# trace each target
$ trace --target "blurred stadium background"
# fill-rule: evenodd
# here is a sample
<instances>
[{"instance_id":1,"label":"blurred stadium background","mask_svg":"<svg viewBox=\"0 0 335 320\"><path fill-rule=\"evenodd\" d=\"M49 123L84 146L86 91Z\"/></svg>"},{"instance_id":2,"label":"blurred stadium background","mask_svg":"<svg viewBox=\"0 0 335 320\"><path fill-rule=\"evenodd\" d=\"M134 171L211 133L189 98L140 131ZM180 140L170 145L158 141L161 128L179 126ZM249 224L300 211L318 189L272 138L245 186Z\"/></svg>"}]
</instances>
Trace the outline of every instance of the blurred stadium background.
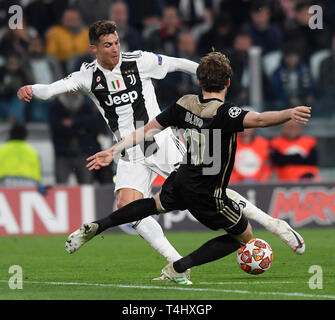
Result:
<instances>
[{"instance_id":1,"label":"blurred stadium background","mask_svg":"<svg viewBox=\"0 0 335 320\"><path fill-rule=\"evenodd\" d=\"M264 0L260 1L236 0L130 0L126 1L98 0L73 1L69 0L1 0L0 6L0 144L5 145L13 124L18 123L27 128L27 142L38 152L41 168L38 189L20 184L11 189L5 182L5 175L0 176L0 235L67 234L82 223L109 213L114 206L113 189L114 165L101 174L92 177L82 170L87 155L111 145L114 141L103 120L91 102L77 95L57 98L47 102L34 101L28 105L19 101L16 96L17 88L26 84L53 82L80 68L82 62L94 59L88 51L88 26L98 19L112 19L118 23L122 51L145 50L178 57L183 57L196 61L214 48L227 54L232 64L234 73L228 99L236 104L259 111L280 109L288 106L311 105L313 117L297 138L280 140L283 127L258 130L256 134L262 141L248 147L248 140L240 140L244 148L236 163L236 171L232 177L233 187L270 214L286 219L295 227L335 227L335 150L334 146L335 132L335 2L330 0ZM162 110L184 93L197 93L196 78L174 72L155 84L158 100ZM202 230L201 226L184 211L160 217L164 230ZM23 9L23 26L18 29L9 29L9 22L16 4ZM289 170L281 176L278 170L289 165ZM153 189L159 188L162 180L158 178ZM290 146L284 144L289 140L293 141ZM129 228L121 227L124 231L131 232Z\"/></svg>"}]
</instances>

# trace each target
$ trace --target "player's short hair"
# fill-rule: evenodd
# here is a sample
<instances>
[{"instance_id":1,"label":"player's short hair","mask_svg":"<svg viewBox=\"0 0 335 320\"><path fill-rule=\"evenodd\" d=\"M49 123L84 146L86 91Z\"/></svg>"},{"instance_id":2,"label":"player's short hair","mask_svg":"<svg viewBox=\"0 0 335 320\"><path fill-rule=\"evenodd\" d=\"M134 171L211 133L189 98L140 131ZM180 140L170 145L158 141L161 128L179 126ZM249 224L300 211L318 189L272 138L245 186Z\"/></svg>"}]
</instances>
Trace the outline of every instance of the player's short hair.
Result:
<instances>
[{"instance_id":1,"label":"player's short hair","mask_svg":"<svg viewBox=\"0 0 335 320\"><path fill-rule=\"evenodd\" d=\"M89 37L90 43L96 45L99 41L100 36L116 33L117 26L115 22L113 21L103 20L99 20L91 25L89 29Z\"/></svg>"},{"instance_id":2,"label":"player's short hair","mask_svg":"<svg viewBox=\"0 0 335 320\"><path fill-rule=\"evenodd\" d=\"M229 59L222 53L218 52L211 52L202 58L196 72L200 85L201 89L207 92L219 92L225 88L233 74Z\"/></svg>"}]
</instances>

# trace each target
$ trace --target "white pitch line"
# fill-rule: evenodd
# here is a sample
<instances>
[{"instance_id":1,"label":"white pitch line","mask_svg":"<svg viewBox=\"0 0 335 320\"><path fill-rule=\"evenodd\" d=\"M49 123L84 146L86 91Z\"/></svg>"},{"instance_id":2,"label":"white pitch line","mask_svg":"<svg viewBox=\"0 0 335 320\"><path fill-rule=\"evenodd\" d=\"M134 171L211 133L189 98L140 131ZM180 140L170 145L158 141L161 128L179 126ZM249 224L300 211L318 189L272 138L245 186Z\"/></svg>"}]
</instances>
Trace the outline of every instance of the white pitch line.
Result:
<instances>
[{"instance_id":1,"label":"white pitch line","mask_svg":"<svg viewBox=\"0 0 335 320\"><path fill-rule=\"evenodd\" d=\"M200 282L197 284L206 285L247 285L252 284L250 285L257 284L265 285L268 284L296 284L298 283L303 284L307 284L308 286L308 282L306 281L227 281L225 282ZM334 281L332 280L327 280L327 283L334 283Z\"/></svg>"},{"instance_id":2,"label":"white pitch line","mask_svg":"<svg viewBox=\"0 0 335 320\"><path fill-rule=\"evenodd\" d=\"M307 285L307 282L291 281L229 281L225 282L199 282L199 284L204 285L239 285L260 284L285 284L302 283L306 283Z\"/></svg>"},{"instance_id":3,"label":"white pitch line","mask_svg":"<svg viewBox=\"0 0 335 320\"><path fill-rule=\"evenodd\" d=\"M255 291L241 290L221 289L203 288L181 287L175 287L166 286L168 287L158 286L147 286L137 285L115 284L91 283L60 282L52 282L28 281L24 281L23 284L40 284L45 285L68 286L84 286L107 287L123 288L138 289L145 289L170 290L189 291L208 292L234 293L238 294L259 295L277 295L289 297L301 297L310 298L331 299L335 299L335 295L320 295L303 293L295 292L273 292ZM0 280L0 282L8 282L8 280Z\"/></svg>"}]
</instances>

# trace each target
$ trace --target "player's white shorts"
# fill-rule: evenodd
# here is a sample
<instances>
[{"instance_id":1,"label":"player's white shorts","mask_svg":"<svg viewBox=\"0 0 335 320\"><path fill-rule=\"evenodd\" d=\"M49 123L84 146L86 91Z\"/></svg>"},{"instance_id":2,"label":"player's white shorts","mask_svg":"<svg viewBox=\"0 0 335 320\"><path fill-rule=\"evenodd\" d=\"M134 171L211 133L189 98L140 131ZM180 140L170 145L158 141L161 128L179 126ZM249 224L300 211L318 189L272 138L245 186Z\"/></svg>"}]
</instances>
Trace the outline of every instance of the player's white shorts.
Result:
<instances>
[{"instance_id":1,"label":"player's white shorts","mask_svg":"<svg viewBox=\"0 0 335 320\"><path fill-rule=\"evenodd\" d=\"M120 189L125 188L129 188L134 189L142 193L144 197L148 197L152 196L151 189L152 184L158 174L166 178L169 174L175 170L182 161L185 151L185 146L173 135L172 130L168 128L164 132L158 139L155 138L159 147L156 153L138 162L133 162L122 160L122 158L118 161L115 186L115 192Z\"/></svg>"}]
</instances>

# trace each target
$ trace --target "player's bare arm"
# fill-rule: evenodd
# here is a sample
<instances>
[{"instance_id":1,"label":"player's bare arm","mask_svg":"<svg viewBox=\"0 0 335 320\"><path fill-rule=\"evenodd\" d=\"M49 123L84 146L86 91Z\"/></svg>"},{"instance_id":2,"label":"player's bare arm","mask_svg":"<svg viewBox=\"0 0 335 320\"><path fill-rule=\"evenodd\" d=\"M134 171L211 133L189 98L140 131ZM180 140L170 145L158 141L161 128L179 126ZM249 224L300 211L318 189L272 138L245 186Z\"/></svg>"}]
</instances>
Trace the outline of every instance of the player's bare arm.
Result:
<instances>
[{"instance_id":1,"label":"player's bare arm","mask_svg":"<svg viewBox=\"0 0 335 320\"><path fill-rule=\"evenodd\" d=\"M144 126L136 130L132 133L108 149L97 153L87 158L88 163L86 167L91 171L94 170L98 170L102 167L108 166L112 162L115 157L123 151L132 147L144 141L144 140L148 140L165 128L158 123L155 117L154 119Z\"/></svg>"},{"instance_id":2,"label":"player's bare arm","mask_svg":"<svg viewBox=\"0 0 335 320\"><path fill-rule=\"evenodd\" d=\"M303 106L296 107L279 111L271 111L259 113L255 112L248 112L244 119L243 124L244 128L250 128L267 127L281 124L286 122L292 120L300 124L304 125L308 122L311 115L311 107Z\"/></svg>"}]
</instances>

